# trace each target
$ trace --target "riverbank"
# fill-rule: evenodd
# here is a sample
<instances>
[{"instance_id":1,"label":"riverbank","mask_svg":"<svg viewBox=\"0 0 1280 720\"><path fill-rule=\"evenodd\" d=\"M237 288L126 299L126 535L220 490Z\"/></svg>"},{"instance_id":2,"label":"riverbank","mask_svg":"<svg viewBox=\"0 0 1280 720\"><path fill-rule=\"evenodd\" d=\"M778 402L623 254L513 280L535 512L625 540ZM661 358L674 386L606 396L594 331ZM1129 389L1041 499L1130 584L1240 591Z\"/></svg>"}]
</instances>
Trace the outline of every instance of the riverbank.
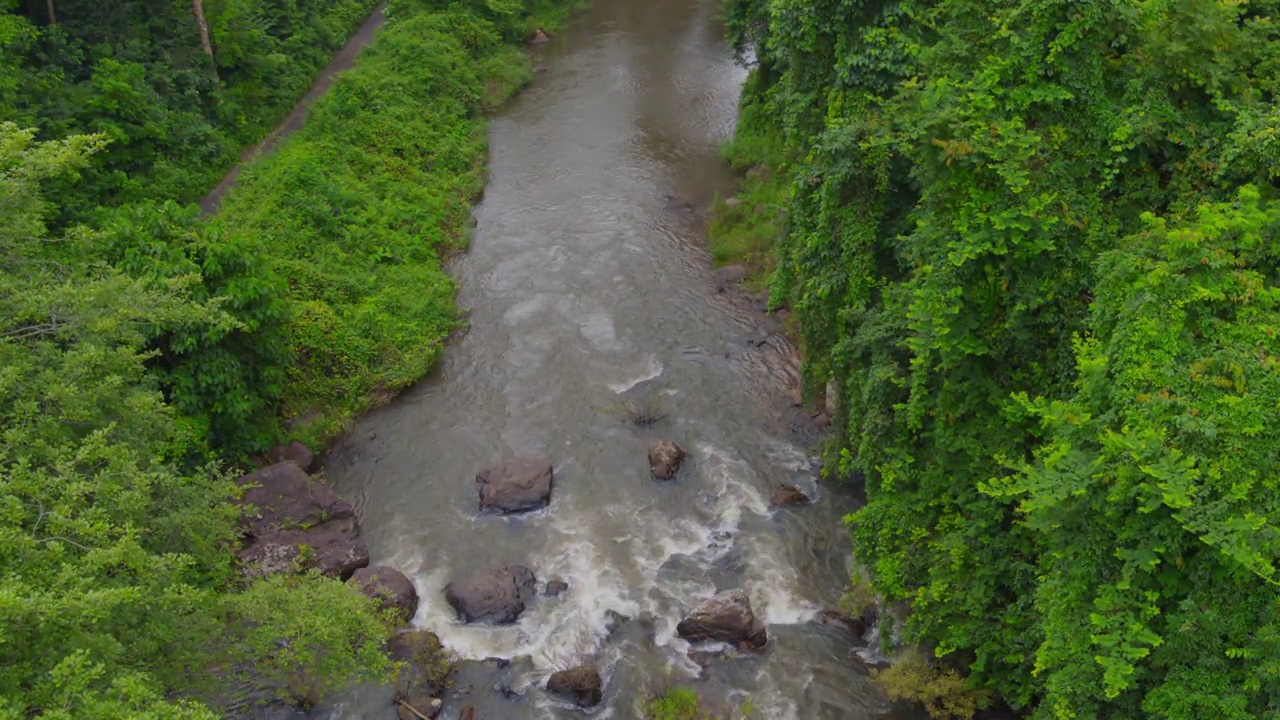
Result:
<instances>
[{"instance_id":1,"label":"riverbank","mask_svg":"<svg viewBox=\"0 0 1280 720\"><path fill-rule=\"evenodd\" d=\"M289 437L318 448L340 431L351 417L386 400L430 371L450 333L461 325L454 303L454 283L442 269L442 260L466 247L471 221L471 204L483 189L486 145L484 113L495 109L532 78L531 60L511 42L528 37L531 26L552 28L569 13L569 6L541 2L526 14L493 22L459 7L437 12L413 3L391 3L387 25L326 94L312 102L306 124L271 153L246 168L205 229L214 236L256 237L259 261L267 263L283 296L275 334L289 360L279 380L280 411Z\"/></svg>"}]
</instances>

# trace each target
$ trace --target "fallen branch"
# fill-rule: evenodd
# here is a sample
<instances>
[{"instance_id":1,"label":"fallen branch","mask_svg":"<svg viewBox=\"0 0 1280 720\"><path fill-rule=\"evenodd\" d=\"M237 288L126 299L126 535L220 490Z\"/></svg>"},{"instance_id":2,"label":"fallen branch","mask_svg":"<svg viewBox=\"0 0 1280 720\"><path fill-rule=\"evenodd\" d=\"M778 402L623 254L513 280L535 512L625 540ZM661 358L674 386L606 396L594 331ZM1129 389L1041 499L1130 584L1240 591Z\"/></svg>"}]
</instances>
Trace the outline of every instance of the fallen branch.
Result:
<instances>
[{"instance_id":1,"label":"fallen branch","mask_svg":"<svg viewBox=\"0 0 1280 720\"><path fill-rule=\"evenodd\" d=\"M400 699L396 699L396 703L408 710L422 720L431 720L428 717L406 702Z\"/></svg>"}]
</instances>

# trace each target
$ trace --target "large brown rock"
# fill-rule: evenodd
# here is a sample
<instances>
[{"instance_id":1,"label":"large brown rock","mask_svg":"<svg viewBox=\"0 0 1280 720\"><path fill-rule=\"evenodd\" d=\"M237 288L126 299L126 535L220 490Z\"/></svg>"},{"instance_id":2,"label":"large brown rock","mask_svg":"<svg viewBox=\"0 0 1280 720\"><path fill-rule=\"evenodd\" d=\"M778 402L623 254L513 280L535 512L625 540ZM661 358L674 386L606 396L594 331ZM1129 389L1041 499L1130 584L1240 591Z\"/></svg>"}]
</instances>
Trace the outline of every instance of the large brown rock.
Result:
<instances>
[{"instance_id":1,"label":"large brown rock","mask_svg":"<svg viewBox=\"0 0 1280 720\"><path fill-rule=\"evenodd\" d=\"M600 703L602 699L602 679L597 669L590 666L579 666L552 674L546 685L547 691L568 698L581 707L591 707Z\"/></svg>"},{"instance_id":2,"label":"large brown rock","mask_svg":"<svg viewBox=\"0 0 1280 720\"><path fill-rule=\"evenodd\" d=\"M341 530L320 526L304 531L281 531L254 538L237 553L243 573L248 577L263 577L274 574L301 572L314 569L327 576L346 580L358 569L368 565L370 558L368 548L348 533Z\"/></svg>"},{"instance_id":3,"label":"large brown rock","mask_svg":"<svg viewBox=\"0 0 1280 720\"><path fill-rule=\"evenodd\" d=\"M309 472L313 469L314 461L314 455L310 449L300 442L295 441L274 448L267 453L267 458L270 463L292 462L300 467L303 471Z\"/></svg>"},{"instance_id":4,"label":"large brown rock","mask_svg":"<svg viewBox=\"0 0 1280 720\"><path fill-rule=\"evenodd\" d=\"M877 622L877 610L873 605L858 616L850 615L834 609L825 609L817 613L814 619L814 623L844 631L860 639Z\"/></svg>"},{"instance_id":5,"label":"large brown rock","mask_svg":"<svg viewBox=\"0 0 1280 720\"><path fill-rule=\"evenodd\" d=\"M445 589L446 599L464 622L489 622L497 624L514 623L525 609L525 603L536 593L536 577L530 568L518 565L511 565L482 570L448 584Z\"/></svg>"},{"instance_id":6,"label":"large brown rock","mask_svg":"<svg viewBox=\"0 0 1280 720\"><path fill-rule=\"evenodd\" d=\"M660 440L652 445L648 453L648 458L653 476L658 479L667 480L674 478L679 471L686 456L686 452L674 442L667 440Z\"/></svg>"},{"instance_id":7,"label":"large brown rock","mask_svg":"<svg viewBox=\"0 0 1280 720\"><path fill-rule=\"evenodd\" d=\"M544 507L549 503L553 481L553 468L548 459L540 457L525 456L515 458L483 470L477 474L476 481L481 511L494 511L504 513L526 512Z\"/></svg>"},{"instance_id":8,"label":"large brown rock","mask_svg":"<svg viewBox=\"0 0 1280 720\"><path fill-rule=\"evenodd\" d=\"M426 630L407 630L395 634L388 640L385 648L388 656L393 660L403 664L396 682L396 689L400 694L410 696L438 696L446 690L453 667L453 658L433 632Z\"/></svg>"},{"instance_id":9,"label":"large brown rock","mask_svg":"<svg viewBox=\"0 0 1280 720\"><path fill-rule=\"evenodd\" d=\"M236 481L245 490L238 502L243 506L242 522L247 544L237 553L243 572L251 578L277 573L316 569L327 575L344 579L369 562L368 548L357 540L359 531L353 507L328 487L313 481L295 462L281 462L243 476Z\"/></svg>"},{"instance_id":10,"label":"large brown rock","mask_svg":"<svg viewBox=\"0 0 1280 720\"><path fill-rule=\"evenodd\" d=\"M700 604L676 626L679 636L693 643L708 641L720 641L734 643L747 649L757 649L767 645L767 631L762 622L755 616L745 590L735 589L720 593Z\"/></svg>"},{"instance_id":11,"label":"large brown rock","mask_svg":"<svg viewBox=\"0 0 1280 720\"><path fill-rule=\"evenodd\" d=\"M248 534L261 535L272 531L309 528L319 524L355 518L354 508L328 487L311 480L303 469L293 462L280 462L240 477L236 482L246 490L238 502L245 507L243 517Z\"/></svg>"},{"instance_id":12,"label":"large brown rock","mask_svg":"<svg viewBox=\"0 0 1280 720\"><path fill-rule=\"evenodd\" d=\"M433 720L439 716L443 706L442 699L426 696L412 696L406 699L398 699L396 703L397 709L397 716L399 720L419 720L423 717Z\"/></svg>"},{"instance_id":13,"label":"large brown rock","mask_svg":"<svg viewBox=\"0 0 1280 720\"><path fill-rule=\"evenodd\" d=\"M770 500L770 504L771 508L779 508L807 504L812 500L802 491L798 488L792 485L782 485L773 491Z\"/></svg>"},{"instance_id":14,"label":"large brown rock","mask_svg":"<svg viewBox=\"0 0 1280 720\"><path fill-rule=\"evenodd\" d=\"M376 600L382 608L394 610L402 623L408 623L413 617L420 601L413 583L401 571L385 566L377 566L356 570L350 581L357 585L363 593Z\"/></svg>"}]
</instances>

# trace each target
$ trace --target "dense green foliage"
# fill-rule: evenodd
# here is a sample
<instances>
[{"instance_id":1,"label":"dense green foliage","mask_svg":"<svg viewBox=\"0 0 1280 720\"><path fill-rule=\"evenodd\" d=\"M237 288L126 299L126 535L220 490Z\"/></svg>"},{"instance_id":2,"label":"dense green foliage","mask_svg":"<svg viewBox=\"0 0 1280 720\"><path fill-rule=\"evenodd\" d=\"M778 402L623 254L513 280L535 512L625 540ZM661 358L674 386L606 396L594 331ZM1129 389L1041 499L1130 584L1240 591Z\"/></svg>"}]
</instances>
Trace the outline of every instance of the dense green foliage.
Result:
<instances>
[{"instance_id":1,"label":"dense green foliage","mask_svg":"<svg viewBox=\"0 0 1280 720\"><path fill-rule=\"evenodd\" d=\"M468 201L480 186L484 145L480 115L527 78L527 62L504 42L525 36L528 22L549 23L564 4L504 2L443 6L409 0L389 3L389 23L354 69L315 107L309 128L244 176L222 216L207 221L185 202L204 191L241 143L261 133L310 80L312 73L372 4L368 1L206 1L215 61L203 53L189 3L93 3L63 0L54 26L39 5L0 5L0 319L0 718L213 718L274 697L308 706L346 682L392 677L382 645L391 627L367 597L336 581L311 574L246 582L234 565L238 512L227 462L279 438L282 412L299 406L339 421L381 392L393 391L424 373L453 322L452 286L440 270L440 254L462 246L469 222Z\"/></svg>"},{"instance_id":2,"label":"dense green foliage","mask_svg":"<svg viewBox=\"0 0 1280 720\"><path fill-rule=\"evenodd\" d=\"M801 318L810 386L838 381L841 472L865 475L869 504L850 518L857 554L885 599L911 603L904 635L971 673L970 681L1043 718L1258 718L1280 714L1278 524L1280 520L1276 293L1280 214L1275 196L1279 129L1280 49L1275 3L1190 0L1052 3L1018 0L729 0L726 15L735 43L757 60L743 130L782 142L790 196L773 279L773 302L793 305Z\"/></svg>"},{"instance_id":3,"label":"dense green foliage","mask_svg":"<svg viewBox=\"0 0 1280 720\"><path fill-rule=\"evenodd\" d=\"M81 226L55 237L45 229L38 183L89 163L87 155L104 145L102 136L74 136L63 142L33 143L32 134L0 123L0 250L0 433L0 628L0 717L210 717L207 706L170 702L168 692L179 687L193 697L224 683L250 662L257 682L294 699L319 687L386 672L380 648L387 629L367 599L331 579L304 577L241 586L230 564L238 510L226 502L235 486L212 466L181 467L171 460L202 457L201 439L184 430L147 367L149 341L175 327L234 328L235 318L201 294L198 275L160 279L134 278L107 263L102 233Z\"/></svg>"},{"instance_id":4,"label":"dense green foliage","mask_svg":"<svg viewBox=\"0 0 1280 720\"><path fill-rule=\"evenodd\" d=\"M199 198L235 162L239 148L263 136L310 84L319 69L374 6L376 0L207 0L203 3L213 54L212 58L203 51L192 1L58 0L51 2L0 0L0 105L0 118L38 129L43 137L59 138L78 133L102 133L110 142L74 180L56 183L57 219L82 219L101 205L113 206L146 199L170 199L185 203ZM48 8L54 7L57 23L49 23Z\"/></svg>"},{"instance_id":5,"label":"dense green foliage","mask_svg":"<svg viewBox=\"0 0 1280 720\"><path fill-rule=\"evenodd\" d=\"M452 282L441 268L441 258L464 247L470 224L470 201L483 188L485 135L479 111L494 106L529 77L528 62L502 40L502 29L459 6L438 12L415 14L393 23L333 90L313 106L307 126L278 151L246 172L207 231L220 238L262 237L259 275L279 281L287 320L254 334L256 348L284 347L293 360L285 365L281 399L288 418L302 418L294 433L311 441L333 434L350 415L426 374L455 324ZM214 374L196 370L187 376L207 378Z\"/></svg>"},{"instance_id":6,"label":"dense green foliage","mask_svg":"<svg viewBox=\"0 0 1280 720\"><path fill-rule=\"evenodd\" d=\"M731 711L717 711L709 708L700 698L693 688L682 686L671 686L647 702L644 709L644 720L738 720L751 716L751 707L745 704Z\"/></svg>"}]
</instances>

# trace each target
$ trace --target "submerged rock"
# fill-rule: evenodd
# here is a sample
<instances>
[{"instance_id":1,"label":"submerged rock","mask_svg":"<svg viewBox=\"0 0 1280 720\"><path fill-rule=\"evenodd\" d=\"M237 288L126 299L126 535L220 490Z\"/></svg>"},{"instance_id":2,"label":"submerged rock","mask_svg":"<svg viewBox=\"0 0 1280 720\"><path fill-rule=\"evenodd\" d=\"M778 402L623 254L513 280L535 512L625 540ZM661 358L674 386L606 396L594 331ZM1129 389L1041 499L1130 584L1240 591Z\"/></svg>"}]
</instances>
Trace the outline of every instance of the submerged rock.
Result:
<instances>
[{"instance_id":1,"label":"submerged rock","mask_svg":"<svg viewBox=\"0 0 1280 720\"><path fill-rule=\"evenodd\" d=\"M811 499L802 491L798 488L792 485L783 485L773 491L770 498L770 508L780 508L811 503Z\"/></svg>"},{"instance_id":2,"label":"submerged rock","mask_svg":"<svg viewBox=\"0 0 1280 720\"><path fill-rule=\"evenodd\" d=\"M267 458L270 463L292 462L306 472L310 472L314 463L314 455L310 449L300 442L295 441L275 448L267 452Z\"/></svg>"},{"instance_id":3,"label":"submerged rock","mask_svg":"<svg viewBox=\"0 0 1280 720\"><path fill-rule=\"evenodd\" d=\"M300 466L291 460L274 464L243 476L236 482L246 491L238 501L243 508L242 523L247 542L237 555L245 575L252 577L317 568L323 574L344 579L369 562L369 549L357 540L359 531L353 507L326 486L311 480Z\"/></svg>"},{"instance_id":4,"label":"submerged rock","mask_svg":"<svg viewBox=\"0 0 1280 720\"><path fill-rule=\"evenodd\" d=\"M549 460L541 457L523 456L503 462L479 472L476 477L477 489L481 511L494 511L502 513L526 512L544 507L549 503L553 481L553 468Z\"/></svg>"},{"instance_id":5,"label":"submerged rock","mask_svg":"<svg viewBox=\"0 0 1280 720\"><path fill-rule=\"evenodd\" d=\"M602 679L598 670L590 666L581 666L556 672L549 679L546 685L547 691L567 698L572 700L581 707L590 707L599 704L602 699Z\"/></svg>"},{"instance_id":6,"label":"submerged rock","mask_svg":"<svg viewBox=\"0 0 1280 720\"><path fill-rule=\"evenodd\" d=\"M672 441L662 440L655 443L648 452L648 458L653 476L658 479L667 480L674 478L678 472L686 456L686 452Z\"/></svg>"},{"instance_id":7,"label":"submerged rock","mask_svg":"<svg viewBox=\"0 0 1280 720\"><path fill-rule=\"evenodd\" d=\"M480 571L448 584L445 589L446 599L464 622L489 622L497 624L514 623L525 609L525 604L535 593L536 577L530 568L518 565L510 565Z\"/></svg>"},{"instance_id":8,"label":"submerged rock","mask_svg":"<svg viewBox=\"0 0 1280 720\"><path fill-rule=\"evenodd\" d=\"M358 569L351 578L351 582L357 585L363 593L376 600L382 608L395 610L402 623L407 623L414 617L420 600L413 584L401 571L385 566Z\"/></svg>"},{"instance_id":9,"label":"submerged rock","mask_svg":"<svg viewBox=\"0 0 1280 720\"><path fill-rule=\"evenodd\" d=\"M692 643L708 641L720 641L734 643L745 649L758 649L767 645L767 632L763 623L755 616L746 593L740 588L719 593L702 603L677 625L677 634Z\"/></svg>"},{"instance_id":10,"label":"submerged rock","mask_svg":"<svg viewBox=\"0 0 1280 720\"><path fill-rule=\"evenodd\" d=\"M556 597L569 589L568 583L558 578L553 578L546 583L542 594L547 597Z\"/></svg>"}]
</instances>

